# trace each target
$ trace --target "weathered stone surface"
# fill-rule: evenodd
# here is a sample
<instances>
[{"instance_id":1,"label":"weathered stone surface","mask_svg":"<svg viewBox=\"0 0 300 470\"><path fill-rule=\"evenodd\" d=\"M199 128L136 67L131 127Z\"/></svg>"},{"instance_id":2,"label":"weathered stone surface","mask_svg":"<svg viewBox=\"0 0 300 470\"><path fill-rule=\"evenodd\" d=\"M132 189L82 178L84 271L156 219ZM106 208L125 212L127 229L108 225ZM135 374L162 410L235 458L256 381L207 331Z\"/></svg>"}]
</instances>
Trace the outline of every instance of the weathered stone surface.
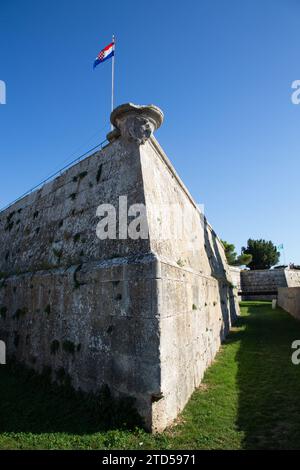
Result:
<instances>
[{"instance_id":1,"label":"weathered stone surface","mask_svg":"<svg viewBox=\"0 0 300 470\"><path fill-rule=\"evenodd\" d=\"M288 287L286 288L279 288L278 291L278 305L299 320L300 320L300 287Z\"/></svg>"},{"instance_id":2,"label":"weathered stone surface","mask_svg":"<svg viewBox=\"0 0 300 470\"><path fill-rule=\"evenodd\" d=\"M109 140L113 140L119 136L130 142L134 142L140 145L145 143L150 138L154 131L160 127L163 121L163 113L159 108L153 105L141 106L130 103L126 103L116 108L111 115L111 122L114 126L115 130L107 136Z\"/></svg>"},{"instance_id":3,"label":"weathered stone surface","mask_svg":"<svg viewBox=\"0 0 300 470\"><path fill-rule=\"evenodd\" d=\"M285 269L285 274L287 282L287 286L290 287L300 287L300 270L292 269Z\"/></svg>"},{"instance_id":4,"label":"weathered stone surface","mask_svg":"<svg viewBox=\"0 0 300 470\"><path fill-rule=\"evenodd\" d=\"M240 301L242 300L241 293L241 273L242 269L240 267L236 266L229 266L230 274L233 286L237 290L238 294L238 300Z\"/></svg>"},{"instance_id":5,"label":"weathered stone surface","mask_svg":"<svg viewBox=\"0 0 300 470\"><path fill-rule=\"evenodd\" d=\"M230 273L232 281L235 287L240 291L241 287L241 268L236 266L229 266Z\"/></svg>"},{"instance_id":6,"label":"weathered stone surface","mask_svg":"<svg viewBox=\"0 0 300 470\"><path fill-rule=\"evenodd\" d=\"M115 113L112 120L119 128L108 146L68 170L56 179L18 202L0 214L0 268L2 279L0 283L0 339L6 340L8 354L40 371L46 366L51 368L53 378L62 381L68 376L74 387L94 392L106 383L114 394L135 396L138 411L144 417L147 428L153 431L161 431L175 418L201 380L238 312L236 297L222 244L200 211L156 140L151 134L162 121L162 114L157 108L126 106ZM145 204L149 236L145 239L99 240L96 235L98 205L106 203L119 207L119 196L128 196L128 204ZM184 214L185 229L179 238L173 234L176 211ZM150 135L144 124L140 118L150 121ZM171 226L170 234L162 239L161 235ZM129 118L135 121L134 127L127 126ZM177 208L174 214L170 208L175 203ZM117 224L120 219L117 209Z\"/></svg>"}]
</instances>

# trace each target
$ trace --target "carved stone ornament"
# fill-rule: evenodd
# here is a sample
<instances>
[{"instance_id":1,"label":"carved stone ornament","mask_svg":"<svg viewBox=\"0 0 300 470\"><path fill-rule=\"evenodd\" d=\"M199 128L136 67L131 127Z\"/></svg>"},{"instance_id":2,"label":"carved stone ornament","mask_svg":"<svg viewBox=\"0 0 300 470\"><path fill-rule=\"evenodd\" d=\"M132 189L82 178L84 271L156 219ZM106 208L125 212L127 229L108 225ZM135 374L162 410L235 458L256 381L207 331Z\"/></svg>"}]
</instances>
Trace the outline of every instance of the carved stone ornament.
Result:
<instances>
[{"instance_id":1,"label":"carved stone ornament","mask_svg":"<svg viewBox=\"0 0 300 470\"><path fill-rule=\"evenodd\" d=\"M131 103L127 103L116 108L111 115L111 123L114 125L115 129L107 136L109 141L113 141L120 136L129 141L134 142L138 145L144 144L151 136L154 131L160 127L163 121L163 112L157 107L153 105L141 106L135 105Z\"/></svg>"}]
</instances>

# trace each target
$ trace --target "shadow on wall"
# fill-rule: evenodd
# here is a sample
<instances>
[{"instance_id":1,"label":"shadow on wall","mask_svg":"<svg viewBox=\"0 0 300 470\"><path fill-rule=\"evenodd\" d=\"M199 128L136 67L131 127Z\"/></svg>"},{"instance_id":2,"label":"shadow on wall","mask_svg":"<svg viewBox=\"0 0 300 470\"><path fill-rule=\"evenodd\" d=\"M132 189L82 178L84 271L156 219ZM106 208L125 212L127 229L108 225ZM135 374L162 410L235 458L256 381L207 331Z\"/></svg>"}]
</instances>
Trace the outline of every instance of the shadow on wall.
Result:
<instances>
[{"instance_id":1,"label":"shadow on wall","mask_svg":"<svg viewBox=\"0 0 300 470\"><path fill-rule=\"evenodd\" d=\"M240 345L236 357L236 361L238 365L237 380L239 393L238 405L237 428L244 434L243 449L300 449L300 443L300 366L293 365L291 359L292 350L291 343L296 339L300 339L300 324L280 309L272 311L269 303L257 304L253 303L248 310L251 315L238 318L238 325L243 329L238 331L232 331L226 342L229 343L239 341Z\"/></svg>"},{"instance_id":2,"label":"shadow on wall","mask_svg":"<svg viewBox=\"0 0 300 470\"><path fill-rule=\"evenodd\" d=\"M109 389L104 386L97 396L84 395L79 392L75 392L69 385L59 386L51 384L46 372L40 375L20 365L12 364L0 367L0 387L1 391L0 410L0 433L9 432L20 432L37 434L61 432L80 435L117 429L133 429L144 424L134 408L134 402L130 399L114 400L109 393Z\"/></svg>"},{"instance_id":3,"label":"shadow on wall","mask_svg":"<svg viewBox=\"0 0 300 470\"><path fill-rule=\"evenodd\" d=\"M210 265L212 275L218 282L219 295L221 300L221 306L223 321L223 327L220 336L222 342L228 333L232 324L236 323L236 309L233 289L229 282L226 282L226 271L222 257L220 253L220 249L215 234L212 238L213 242L213 247L211 247L211 243L208 232L208 224L206 218L204 218L204 237L205 249Z\"/></svg>"}]
</instances>

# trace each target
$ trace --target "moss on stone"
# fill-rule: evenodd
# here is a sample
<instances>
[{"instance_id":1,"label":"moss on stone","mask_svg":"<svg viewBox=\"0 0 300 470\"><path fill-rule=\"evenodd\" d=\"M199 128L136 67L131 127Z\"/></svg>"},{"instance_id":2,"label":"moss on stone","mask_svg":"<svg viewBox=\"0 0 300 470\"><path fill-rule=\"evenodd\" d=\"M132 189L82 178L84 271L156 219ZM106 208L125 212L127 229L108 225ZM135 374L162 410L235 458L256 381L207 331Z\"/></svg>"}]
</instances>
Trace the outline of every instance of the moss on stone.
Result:
<instances>
[{"instance_id":1,"label":"moss on stone","mask_svg":"<svg viewBox=\"0 0 300 470\"><path fill-rule=\"evenodd\" d=\"M44 312L49 315L51 312L51 308L50 304L49 304L45 307Z\"/></svg>"},{"instance_id":2,"label":"moss on stone","mask_svg":"<svg viewBox=\"0 0 300 470\"><path fill-rule=\"evenodd\" d=\"M25 316L28 312L27 308L25 307L21 308L18 308L15 313L14 316L15 319L18 319Z\"/></svg>"},{"instance_id":3,"label":"moss on stone","mask_svg":"<svg viewBox=\"0 0 300 470\"><path fill-rule=\"evenodd\" d=\"M75 353L75 349L76 349L75 345L72 341L68 340L65 340L62 345L64 351L69 352L67 353L73 354Z\"/></svg>"},{"instance_id":4,"label":"moss on stone","mask_svg":"<svg viewBox=\"0 0 300 470\"><path fill-rule=\"evenodd\" d=\"M56 354L60 347L60 344L58 340L53 340L51 343L50 347L50 351L52 355Z\"/></svg>"},{"instance_id":5,"label":"moss on stone","mask_svg":"<svg viewBox=\"0 0 300 470\"><path fill-rule=\"evenodd\" d=\"M0 309L0 317L2 318L6 318L7 308L6 306L1 306Z\"/></svg>"}]
</instances>

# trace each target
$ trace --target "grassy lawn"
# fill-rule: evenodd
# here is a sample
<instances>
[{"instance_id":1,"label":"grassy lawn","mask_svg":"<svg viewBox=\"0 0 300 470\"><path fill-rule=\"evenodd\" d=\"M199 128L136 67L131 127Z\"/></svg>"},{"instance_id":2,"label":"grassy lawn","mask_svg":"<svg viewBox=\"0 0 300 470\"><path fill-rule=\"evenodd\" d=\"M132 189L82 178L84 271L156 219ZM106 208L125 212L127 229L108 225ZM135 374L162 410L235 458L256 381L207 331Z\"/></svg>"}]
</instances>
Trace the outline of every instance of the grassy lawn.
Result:
<instances>
[{"instance_id":1,"label":"grassy lawn","mask_svg":"<svg viewBox=\"0 0 300 470\"><path fill-rule=\"evenodd\" d=\"M300 338L300 323L279 309L272 311L270 303L244 302L242 306L242 316L222 347L214 363L207 372L202 385L193 395L176 424L160 435L152 436L130 423L130 417L122 404L116 409L108 400L106 409L97 408L94 403L86 403L71 392L49 387L45 380L11 371L7 366L0 366L0 449L259 449L263 448L276 449L300 449L300 368L291 364L291 342Z\"/></svg>"}]
</instances>

